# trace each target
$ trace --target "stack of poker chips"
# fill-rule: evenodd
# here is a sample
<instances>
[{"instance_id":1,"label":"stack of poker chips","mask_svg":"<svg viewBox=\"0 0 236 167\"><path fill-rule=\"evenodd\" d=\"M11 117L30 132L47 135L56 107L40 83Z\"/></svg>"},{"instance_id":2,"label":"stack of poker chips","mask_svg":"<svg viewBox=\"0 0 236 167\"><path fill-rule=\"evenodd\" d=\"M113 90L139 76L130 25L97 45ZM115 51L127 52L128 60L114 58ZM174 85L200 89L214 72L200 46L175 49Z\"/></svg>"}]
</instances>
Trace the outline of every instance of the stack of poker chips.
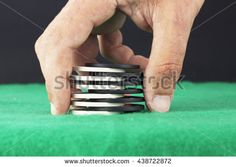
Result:
<instances>
[{"instance_id":1,"label":"stack of poker chips","mask_svg":"<svg viewBox=\"0 0 236 167\"><path fill-rule=\"evenodd\" d=\"M72 89L71 100L71 105L70 109L72 114L77 115L81 115L100 114L104 115L125 113L138 112L142 111L144 108L143 102L144 102L142 86L142 73L138 65L131 65L109 64L87 64L84 66L79 66L73 67L73 72L70 78L71 85Z\"/></svg>"}]
</instances>

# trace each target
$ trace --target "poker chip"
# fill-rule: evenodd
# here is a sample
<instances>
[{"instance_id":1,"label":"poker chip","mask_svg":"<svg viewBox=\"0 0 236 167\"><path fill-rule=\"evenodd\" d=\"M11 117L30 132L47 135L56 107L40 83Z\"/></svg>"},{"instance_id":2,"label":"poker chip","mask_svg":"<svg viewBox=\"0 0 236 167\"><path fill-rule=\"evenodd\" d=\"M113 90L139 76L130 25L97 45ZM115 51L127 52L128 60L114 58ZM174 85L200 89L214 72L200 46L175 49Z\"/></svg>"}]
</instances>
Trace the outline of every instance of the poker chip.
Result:
<instances>
[{"instance_id":1,"label":"poker chip","mask_svg":"<svg viewBox=\"0 0 236 167\"><path fill-rule=\"evenodd\" d=\"M72 106L76 106L81 107L79 106L84 107L105 107L103 106L112 107L122 106L125 104L121 103L117 103L101 102L92 102L76 101L72 101L71 104Z\"/></svg>"},{"instance_id":2,"label":"poker chip","mask_svg":"<svg viewBox=\"0 0 236 167\"><path fill-rule=\"evenodd\" d=\"M89 90L89 93L95 93L110 94L142 94L143 92L143 90L138 88L125 88L127 89L115 90L108 90L110 89L106 90Z\"/></svg>"},{"instance_id":3,"label":"poker chip","mask_svg":"<svg viewBox=\"0 0 236 167\"><path fill-rule=\"evenodd\" d=\"M105 98L91 99L93 98L89 99L82 99L79 101L86 102L101 102L116 103L123 103L127 104L125 103L139 102L143 102L144 100L144 98L140 97L136 97L128 96L128 97L112 98ZM72 102L75 102L79 100L75 98L71 98Z\"/></svg>"},{"instance_id":4,"label":"poker chip","mask_svg":"<svg viewBox=\"0 0 236 167\"><path fill-rule=\"evenodd\" d=\"M112 90L110 89L116 90L120 90L124 89L124 86L114 85L95 85L91 84L93 85L83 84L75 84L73 87L76 89L80 89L95 90Z\"/></svg>"},{"instance_id":5,"label":"poker chip","mask_svg":"<svg viewBox=\"0 0 236 167\"><path fill-rule=\"evenodd\" d=\"M95 64L89 63L84 66L79 66L73 67L73 72L70 78L71 86L74 90L71 95L71 114L76 115L91 115L98 114L102 115L121 114L126 113L139 112L144 109L143 101L144 102L142 86L143 75L138 65L114 64ZM134 96L134 94L141 94L141 97Z\"/></svg>"},{"instance_id":6,"label":"poker chip","mask_svg":"<svg viewBox=\"0 0 236 167\"><path fill-rule=\"evenodd\" d=\"M120 77L102 76L79 76L73 75L69 78L75 81L106 81L115 82L122 81L122 78Z\"/></svg>"},{"instance_id":7,"label":"poker chip","mask_svg":"<svg viewBox=\"0 0 236 167\"><path fill-rule=\"evenodd\" d=\"M129 78L133 77L140 78L142 77L142 73L138 72L140 71L135 71L133 72L125 72L121 73L120 71L120 73L116 72L89 72L89 75L92 76L104 76L115 77L119 77L124 79L125 78Z\"/></svg>"},{"instance_id":8,"label":"poker chip","mask_svg":"<svg viewBox=\"0 0 236 167\"><path fill-rule=\"evenodd\" d=\"M86 93L73 93L71 97L73 99L101 99L99 98L103 99L108 98L113 99L111 98L116 98L125 97L121 94L103 94L89 93L90 94Z\"/></svg>"},{"instance_id":9,"label":"poker chip","mask_svg":"<svg viewBox=\"0 0 236 167\"><path fill-rule=\"evenodd\" d=\"M120 86L124 85L129 86L134 86L139 84L138 80L137 82L123 81L117 81L119 82L115 81L83 81L75 80L73 83L76 85L109 85Z\"/></svg>"},{"instance_id":10,"label":"poker chip","mask_svg":"<svg viewBox=\"0 0 236 167\"><path fill-rule=\"evenodd\" d=\"M71 82L76 83L95 83L93 84L102 83L102 84L109 83L113 84L111 83L117 84L115 83L120 83L131 84L129 83L133 84L134 82L140 84L142 83L142 77L140 76L125 76L127 75L112 77L114 76L81 76L71 75L70 78Z\"/></svg>"},{"instance_id":11,"label":"poker chip","mask_svg":"<svg viewBox=\"0 0 236 167\"><path fill-rule=\"evenodd\" d=\"M141 67L139 65L135 65L121 64L101 64L87 63L86 66L95 67L100 67L109 68L113 68L128 69L138 69Z\"/></svg>"},{"instance_id":12,"label":"poker chip","mask_svg":"<svg viewBox=\"0 0 236 167\"><path fill-rule=\"evenodd\" d=\"M109 115L120 114L120 112L116 112L102 111L96 112L98 111L89 111L91 110L83 111L77 110L73 110L70 112L74 115L79 115L77 116L82 115Z\"/></svg>"},{"instance_id":13,"label":"poker chip","mask_svg":"<svg viewBox=\"0 0 236 167\"><path fill-rule=\"evenodd\" d=\"M132 72L136 73L140 71L137 69L125 69L117 68L101 67L92 67L80 66L76 66L78 67L74 67L73 70L77 72L95 72L108 73L106 72L115 73L124 73L128 72L128 73Z\"/></svg>"},{"instance_id":14,"label":"poker chip","mask_svg":"<svg viewBox=\"0 0 236 167\"><path fill-rule=\"evenodd\" d=\"M71 106L71 109L78 111L97 111L97 112L101 111L114 112L118 112L118 111L123 113L127 113L140 111L144 109L144 106L143 105L135 104L131 104L122 106L114 107L81 107Z\"/></svg>"}]
</instances>

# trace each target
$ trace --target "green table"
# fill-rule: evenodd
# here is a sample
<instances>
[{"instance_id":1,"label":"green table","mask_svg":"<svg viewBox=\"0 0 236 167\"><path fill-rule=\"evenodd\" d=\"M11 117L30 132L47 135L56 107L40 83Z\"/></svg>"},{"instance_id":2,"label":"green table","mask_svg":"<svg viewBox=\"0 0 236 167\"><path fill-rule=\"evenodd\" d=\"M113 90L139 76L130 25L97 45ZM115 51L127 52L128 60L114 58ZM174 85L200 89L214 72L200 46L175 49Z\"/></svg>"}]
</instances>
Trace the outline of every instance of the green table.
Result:
<instances>
[{"instance_id":1,"label":"green table","mask_svg":"<svg viewBox=\"0 0 236 167\"><path fill-rule=\"evenodd\" d=\"M99 156L103 155L110 156L129 156L133 155L150 156L169 156L220 155L236 155L236 83L205 83L197 84L186 82L183 84L184 90L177 88L173 104L169 113L140 113L106 116L85 116L79 117L71 115L59 116L55 117L50 115L49 106L44 86L36 84L22 85L0 85L0 155L5 156L11 155L24 156L74 156L78 155L83 156Z\"/></svg>"}]
</instances>

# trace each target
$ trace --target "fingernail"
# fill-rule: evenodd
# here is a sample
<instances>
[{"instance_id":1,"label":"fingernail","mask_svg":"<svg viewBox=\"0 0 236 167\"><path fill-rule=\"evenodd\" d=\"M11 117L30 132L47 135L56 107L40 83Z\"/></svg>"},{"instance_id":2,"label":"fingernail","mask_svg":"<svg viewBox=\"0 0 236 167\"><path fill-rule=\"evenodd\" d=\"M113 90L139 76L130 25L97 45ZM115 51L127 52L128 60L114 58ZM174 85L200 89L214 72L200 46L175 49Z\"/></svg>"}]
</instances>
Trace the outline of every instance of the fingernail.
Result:
<instances>
[{"instance_id":1,"label":"fingernail","mask_svg":"<svg viewBox=\"0 0 236 167\"><path fill-rule=\"evenodd\" d=\"M168 112L170 107L171 101L171 97L169 96L162 96L158 95L154 97L153 102L153 107L156 111L161 112Z\"/></svg>"},{"instance_id":2,"label":"fingernail","mask_svg":"<svg viewBox=\"0 0 236 167\"><path fill-rule=\"evenodd\" d=\"M57 111L55 106L51 103L50 102L51 107L51 111L52 115L57 115Z\"/></svg>"}]
</instances>

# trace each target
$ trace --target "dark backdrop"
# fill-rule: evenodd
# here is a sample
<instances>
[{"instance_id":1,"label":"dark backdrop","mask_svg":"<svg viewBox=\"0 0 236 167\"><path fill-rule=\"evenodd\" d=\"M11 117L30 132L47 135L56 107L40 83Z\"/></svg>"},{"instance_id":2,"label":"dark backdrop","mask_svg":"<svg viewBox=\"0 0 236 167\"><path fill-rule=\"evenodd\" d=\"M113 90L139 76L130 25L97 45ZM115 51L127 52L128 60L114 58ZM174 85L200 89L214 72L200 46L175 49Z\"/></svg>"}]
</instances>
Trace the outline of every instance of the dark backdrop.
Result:
<instances>
[{"instance_id":1,"label":"dark backdrop","mask_svg":"<svg viewBox=\"0 0 236 167\"><path fill-rule=\"evenodd\" d=\"M31 24L20 16L21 14L45 28L48 24L60 10L66 2L66 0L19 0L0 0L0 83L17 83L38 82L42 82L43 78L39 66L37 59L34 52L34 42L42 32L40 29ZM192 32L190 38L187 50L187 53L184 65L183 73L186 77L185 79L193 81L236 81L236 68L235 64L236 60L236 49L235 45L236 33L236 4L224 10L211 20ZM140 30L129 20L128 20L122 30L125 37L125 43L132 47L138 54L149 55L151 43L151 35ZM235 0L206 0L205 4L195 22L194 27L199 25L216 14L230 4ZM19 12L17 15L14 10Z\"/></svg>"}]
</instances>

